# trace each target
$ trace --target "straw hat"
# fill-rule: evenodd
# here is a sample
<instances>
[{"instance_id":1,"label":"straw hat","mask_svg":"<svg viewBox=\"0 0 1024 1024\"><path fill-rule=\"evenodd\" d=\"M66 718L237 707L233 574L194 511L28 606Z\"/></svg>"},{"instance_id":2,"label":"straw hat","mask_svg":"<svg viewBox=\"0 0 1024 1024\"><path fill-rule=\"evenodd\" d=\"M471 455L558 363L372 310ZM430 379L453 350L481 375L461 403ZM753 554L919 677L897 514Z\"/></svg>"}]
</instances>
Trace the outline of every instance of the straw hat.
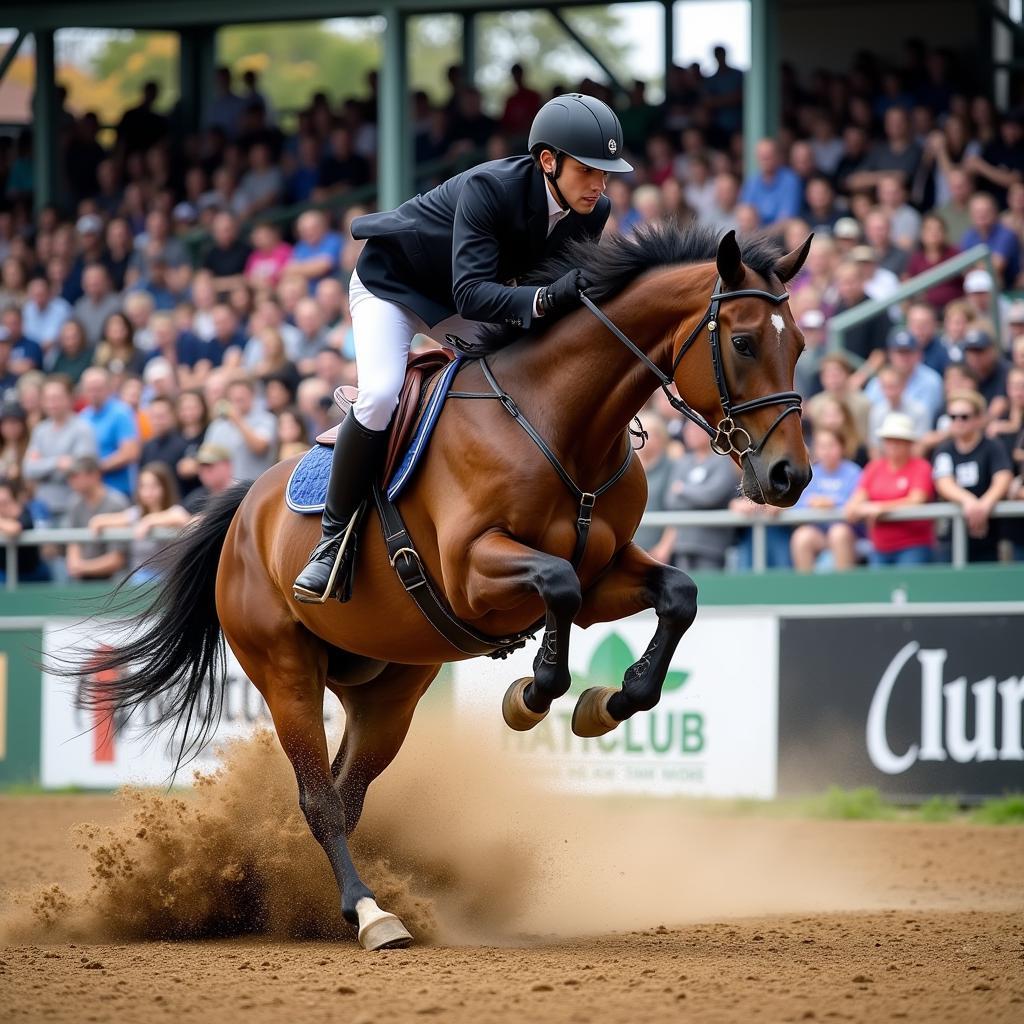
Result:
<instances>
[{"instance_id":1,"label":"straw hat","mask_svg":"<svg viewBox=\"0 0 1024 1024\"><path fill-rule=\"evenodd\" d=\"M878 432L879 438L888 439L894 439L915 442L919 439L911 417L905 413L897 412L890 412L886 416Z\"/></svg>"}]
</instances>

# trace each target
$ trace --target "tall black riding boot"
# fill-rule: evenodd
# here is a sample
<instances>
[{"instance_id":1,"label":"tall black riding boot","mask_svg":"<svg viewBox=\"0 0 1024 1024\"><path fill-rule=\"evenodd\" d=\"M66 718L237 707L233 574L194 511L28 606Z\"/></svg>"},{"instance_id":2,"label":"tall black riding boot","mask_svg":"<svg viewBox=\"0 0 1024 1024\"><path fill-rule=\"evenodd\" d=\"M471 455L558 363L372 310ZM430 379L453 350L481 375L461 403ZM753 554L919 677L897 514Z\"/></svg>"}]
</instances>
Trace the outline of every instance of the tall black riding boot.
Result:
<instances>
[{"instance_id":1,"label":"tall black riding boot","mask_svg":"<svg viewBox=\"0 0 1024 1024\"><path fill-rule=\"evenodd\" d=\"M335 445L325 507L322 518L322 537L311 553L308 563L293 583L293 594L296 600L305 603L326 603L350 567L349 562L355 547L354 533L362 506L386 453L388 430L378 431L369 430L357 421L354 412L350 411L340 426Z\"/></svg>"}]
</instances>

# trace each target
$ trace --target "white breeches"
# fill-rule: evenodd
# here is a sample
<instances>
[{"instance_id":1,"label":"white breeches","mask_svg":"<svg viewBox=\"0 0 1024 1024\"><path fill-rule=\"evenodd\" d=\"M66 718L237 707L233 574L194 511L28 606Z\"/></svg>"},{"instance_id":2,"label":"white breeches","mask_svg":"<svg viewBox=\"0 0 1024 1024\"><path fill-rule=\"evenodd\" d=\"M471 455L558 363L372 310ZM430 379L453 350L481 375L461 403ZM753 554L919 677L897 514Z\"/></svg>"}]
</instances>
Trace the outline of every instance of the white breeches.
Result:
<instances>
[{"instance_id":1,"label":"white breeches","mask_svg":"<svg viewBox=\"0 0 1024 1024\"><path fill-rule=\"evenodd\" d=\"M425 334L443 343L445 333L450 333L469 341L474 340L482 324L456 316L450 317L435 325L428 325L408 308L380 298L369 291L353 271L349 288L350 314L352 322L357 369L358 397L353 410L357 420L369 430L385 430L397 405L404 378L412 338L419 333Z\"/></svg>"}]
</instances>

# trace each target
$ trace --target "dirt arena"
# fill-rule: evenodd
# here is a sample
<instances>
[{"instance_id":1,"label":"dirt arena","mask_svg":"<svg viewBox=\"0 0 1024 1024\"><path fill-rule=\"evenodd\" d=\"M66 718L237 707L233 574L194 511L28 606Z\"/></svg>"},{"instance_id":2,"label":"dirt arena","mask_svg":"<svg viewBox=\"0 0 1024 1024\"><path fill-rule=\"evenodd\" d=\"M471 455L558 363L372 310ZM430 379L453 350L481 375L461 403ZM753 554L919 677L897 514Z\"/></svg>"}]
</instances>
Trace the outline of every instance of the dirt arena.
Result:
<instances>
[{"instance_id":1,"label":"dirt arena","mask_svg":"<svg viewBox=\"0 0 1024 1024\"><path fill-rule=\"evenodd\" d=\"M675 802L598 801L548 794L514 767L428 728L371 795L354 853L382 905L400 914L421 943L405 951L362 953L339 919L329 869L294 806L294 781L270 736L232 747L222 772L187 793L137 792L111 796L0 797L0 1021L206 1021L232 1014L248 1024L294 1019L304 1021L615 1022L794 1020L1024 1021L1024 829L883 822L825 822L711 816Z\"/></svg>"}]
</instances>

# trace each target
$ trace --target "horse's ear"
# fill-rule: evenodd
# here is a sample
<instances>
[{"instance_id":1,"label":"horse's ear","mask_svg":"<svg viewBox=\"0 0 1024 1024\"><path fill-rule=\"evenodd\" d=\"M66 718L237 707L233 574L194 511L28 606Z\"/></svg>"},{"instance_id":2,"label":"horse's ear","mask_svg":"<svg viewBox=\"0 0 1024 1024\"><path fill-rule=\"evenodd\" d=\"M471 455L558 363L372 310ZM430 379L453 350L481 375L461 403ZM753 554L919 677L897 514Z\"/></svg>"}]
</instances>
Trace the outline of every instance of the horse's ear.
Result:
<instances>
[{"instance_id":1,"label":"horse's ear","mask_svg":"<svg viewBox=\"0 0 1024 1024\"><path fill-rule=\"evenodd\" d=\"M741 283L744 273L740 251L734 230L730 230L720 240L716 260L718 272L725 288L733 288Z\"/></svg>"},{"instance_id":2,"label":"horse's ear","mask_svg":"<svg viewBox=\"0 0 1024 1024\"><path fill-rule=\"evenodd\" d=\"M784 284L794 278L803 266L809 252L813 238L812 232L802 244L779 259L775 266L775 273Z\"/></svg>"}]
</instances>

